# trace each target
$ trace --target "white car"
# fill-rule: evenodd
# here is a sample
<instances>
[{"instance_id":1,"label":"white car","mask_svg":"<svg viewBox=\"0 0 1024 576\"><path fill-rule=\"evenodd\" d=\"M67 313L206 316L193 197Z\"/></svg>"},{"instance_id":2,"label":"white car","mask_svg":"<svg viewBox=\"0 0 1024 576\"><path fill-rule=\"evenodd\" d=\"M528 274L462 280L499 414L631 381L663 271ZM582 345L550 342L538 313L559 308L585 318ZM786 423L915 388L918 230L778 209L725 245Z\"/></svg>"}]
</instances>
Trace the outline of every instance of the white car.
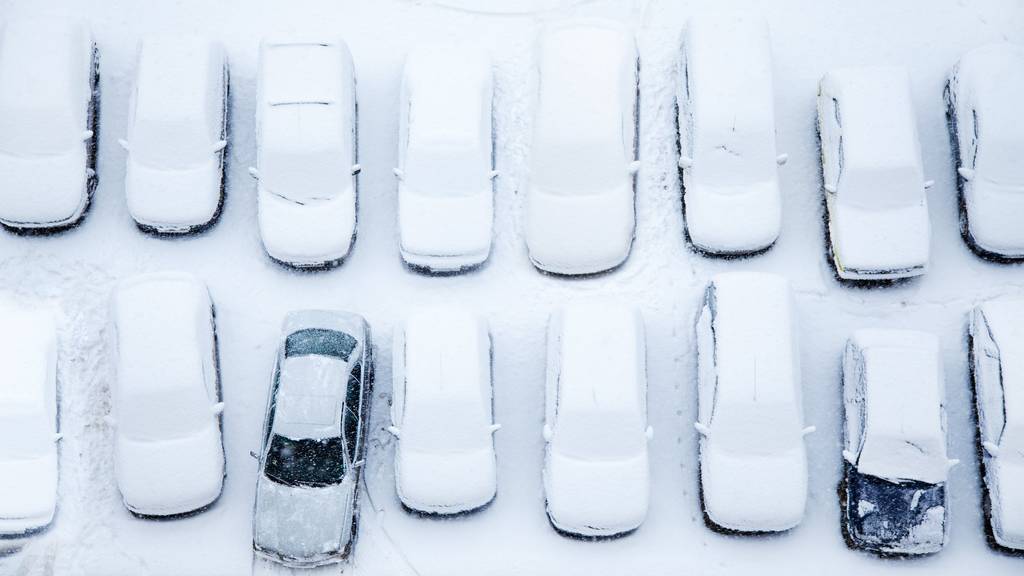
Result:
<instances>
[{"instance_id":1,"label":"white car","mask_svg":"<svg viewBox=\"0 0 1024 576\"><path fill-rule=\"evenodd\" d=\"M767 23L756 13L725 11L693 16L686 25L678 95L680 159L687 235L694 247L705 253L721 255L742 255L760 252L771 247L780 234L782 209L777 166L787 158L776 153L771 44Z\"/></svg>"},{"instance_id":2,"label":"white car","mask_svg":"<svg viewBox=\"0 0 1024 576\"><path fill-rule=\"evenodd\" d=\"M637 123L638 57L633 33L612 23L579 25L555 26L541 40L539 63L539 92L533 127L533 138L526 196L525 238L531 261L542 271L560 274L591 274L609 270L623 263L630 252L635 226L634 186L637 169Z\"/></svg>"},{"instance_id":3,"label":"white car","mask_svg":"<svg viewBox=\"0 0 1024 576\"><path fill-rule=\"evenodd\" d=\"M398 206L401 254L405 262L414 267L436 272L452 272L480 265L488 258L492 241L494 168L492 118L493 77L490 59L481 48L456 44L428 44L416 47L407 57L401 88L398 163L395 173L398 178Z\"/></svg>"},{"instance_id":4,"label":"white car","mask_svg":"<svg viewBox=\"0 0 1024 576\"><path fill-rule=\"evenodd\" d=\"M765 273L735 272L716 275L710 282L697 323L698 417L701 493L706 518L712 527L739 532L771 532L791 529L801 522L806 504L808 477L806 449L803 436L815 428L804 426L797 328L789 285L783 277Z\"/></svg>"},{"instance_id":5,"label":"white car","mask_svg":"<svg viewBox=\"0 0 1024 576\"><path fill-rule=\"evenodd\" d=\"M926 273L929 260L930 226L925 190L932 184L923 178L921 154L908 76L904 69L896 67L868 67L833 70L820 81L817 108L830 247L836 271L840 279L876 281L912 277Z\"/></svg>"},{"instance_id":6,"label":"white car","mask_svg":"<svg viewBox=\"0 0 1024 576\"><path fill-rule=\"evenodd\" d=\"M973 377L978 420L979 439L983 450L983 478L986 490L985 499L986 515L993 538L998 546L1024 551L1024 374L1017 365L1024 359L1024 300L994 300L983 303L974 309L970 321L970 366Z\"/></svg>"},{"instance_id":7,"label":"white car","mask_svg":"<svg viewBox=\"0 0 1024 576\"><path fill-rule=\"evenodd\" d=\"M496 495L496 461L492 434L500 427L493 422L491 344L487 321L461 308L446 306L426 309L410 317L403 329L395 331L393 391L390 432L398 438L395 456L396 488L403 505L411 510L431 514L455 514L475 510L491 502Z\"/></svg>"},{"instance_id":8,"label":"white car","mask_svg":"<svg viewBox=\"0 0 1024 576\"><path fill-rule=\"evenodd\" d=\"M183 35L160 35L146 38L140 43L134 88L129 107L127 138L119 142L127 153L126 195L129 213L142 230L159 233L186 233L200 230L213 223L220 211L223 199L223 178L227 123L228 70L224 49L220 44L199 37Z\"/></svg>"},{"instance_id":9,"label":"white car","mask_svg":"<svg viewBox=\"0 0 1024 576\"><path fill-rule=\"evenodd\" d=\"M945 91L961 208L962 232L968 244L981 255L989 258L1015 260L1024 258L1024 228L1019 221L1024 209L1024 108L1020 105L1024 94L1024 46L1001 43L980 47L965 54L951 71Z\"/></svg>"},{"instance_id":10,"label":"white car","mask_svg":"<svg viewBox=\"0 0 1024 576\"><path fill-rule=\"evenodd\" d=\"M547 333L547 369L544 438L546 443L543 473L547 512L550 522L558 532L585 537L609 537L627 534L638 528L646 517L649 501L649 473L648 442L654 433L647 423L645 336L642 317L636 309L613 302L594 301L573 303L552 315Z\"/></svg>"},{"instance_id":11,"label":"white car","mask_svg":"<svg viewBox=\"0 0 1024 576\"><path fill-rule=\"evenodd\" d=\"M257 167L249 170L258 181L258 221L264 247L271 258L286 265L303 268L320 268L339 264L348 254L355 238L358 163L355 77L351 54L343 41L333 39L321 41L264 40L260 49L257 96Z\"/></svg>"},{"instance_id":12,"label":"white car","mask_svg":"<svg viewBox=\"0 0 1024 576\"><path fill-rule=\"evenodd\" d=\"M98 106L98 56L90 32L85 25L65 20L12 20L6 22L0 32L0 224L14 230L54 232L77 224L85 212L96 183L96 138Z\"/></svg>"},{"instance_id":13,"label":"white car","mask_svg":"<svg viewBox=\"0 0 1024 576\"><path fill-rule=\"evenodd\" d=\"M929 333L906 330L867 329L856 331L848 342L843 360L844 440L843 448L844 476L840 487L843 531L850 546L888 555L918 555L939 552L946 541L948 514L946 484L949 469L958 462L947 458L944 379L938 339Z\"/></svg>"},{"instance_id":14,"label":"white car","mask_svg":"<svg viewBox=\"0 0 1024 576\"><path fill-rule=\"evenodd\" d=\"M0 376L0 538L15 538L39 532L51 524L56 512L58 480L58 458L57 361L57 339L54 319L49 313L5 305L0 312L4 328L0 332L0 365L5 366Z\"/></svg>"},{"instance_id":15,"label":"white car","mask_svg":"<svg viewBox=\"0 0 1024 576\"><path fill-rule=\"evenodd\" d=\"M226 471L221 429L222 408L213 305L205 284L189 274L168 272L143 274L122 281L117 287L111 303L111 328L116 377L111 388L111 412L107 420L114 428L114 447L117 484L126 507L135 515L159 517L189 514L205 509L219 497Z\"/></svg>"}]
</instances>

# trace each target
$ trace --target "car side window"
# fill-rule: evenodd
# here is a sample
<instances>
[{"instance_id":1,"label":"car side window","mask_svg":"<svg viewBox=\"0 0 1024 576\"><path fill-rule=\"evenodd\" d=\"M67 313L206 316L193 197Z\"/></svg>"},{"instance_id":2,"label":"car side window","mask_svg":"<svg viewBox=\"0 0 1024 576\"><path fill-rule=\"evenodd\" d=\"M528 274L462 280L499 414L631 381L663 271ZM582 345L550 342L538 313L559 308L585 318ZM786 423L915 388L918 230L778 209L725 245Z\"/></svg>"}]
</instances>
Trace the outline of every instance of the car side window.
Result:
<instances>
[{"instance_id":1,"label":"car side window","mask_svg":"<svg viewBox=\"0 0 1024 576\"><path fill-rule=\"evenodd\" d=\"M842 177L844 161L844 149L842 125L840 106L837 98L832 98L834 119L836 130L837 148L837 152L835 160L835 168L833 185L837 186Z\"/></svg>"},{"instance_id":2,"label":"car side window","mask_svg":"<svg viewBox=\"0 0 1024 576\"><path fill-rule=\"evenodd\" d=\"M342 415L342 428L351 459L356 459L360 432L360 415L362 411L362 382L363 378L361 362L357 362L350 371Z\"/></svg>"},{"instance_id":3,"label":"car side window","mask_svg":"<svg viewBox=\"0 0 1024 576\"><path fill-rule=\"evenodd\" d=\"M280 375L280 364L278 361L275 365L271 386L269 392L267 411L265 420L266 422L263 437L262 450L265 451L273 425L276 409L276 398L279 385Z\"/></svg>"},{"instance_id":4,"label":"car side window","mask_svg":"<svg viewBox=\"0 0 1024 576\"><path fill-rule=\"evenodd\" d=\"M998 443L1001 438L1005 424L1005 409L1002 378L1001 373L1001 365L997 354L993 351L983 347L976 360L976 377L977 393L983 406L982 426L985 440Z\"/></svg>"},{"instance_id":5,"label":"car side window","mask_svg":"<svg viewBox=\"0 0 1024 576\"><path fill-rule=\"evenodd\" d=\"M976 165L977 156L980 145L977 110L972 108L971 114L972 126L972 137L970 143L970 148L966 157L968 158L970 163L968 167L973 169Z\"/></svg>"}]
</instances>

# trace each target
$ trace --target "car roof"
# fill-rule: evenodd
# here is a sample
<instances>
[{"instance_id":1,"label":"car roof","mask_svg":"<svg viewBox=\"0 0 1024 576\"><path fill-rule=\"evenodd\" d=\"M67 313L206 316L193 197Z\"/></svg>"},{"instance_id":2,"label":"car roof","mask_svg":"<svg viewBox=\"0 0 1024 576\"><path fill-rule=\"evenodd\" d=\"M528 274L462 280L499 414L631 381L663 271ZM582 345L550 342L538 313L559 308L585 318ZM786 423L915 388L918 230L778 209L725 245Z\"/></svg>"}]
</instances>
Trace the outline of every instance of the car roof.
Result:
<instances>
[{"instance_id":1,"label":"car roof","mask_svg":"<svg viewBox=\"0 0 1024 576\"><path fill-rule=\"evenodd\" d=\"M284 358L280 367L279 384L276 394L273 428L274 432L293 439L337 437L341 435L341 419L349 377L349 364L339 358L312 354Z\"/></svg>"},{"instance_id":2,"label":"car roof","mask_svg":"<svg viewBox=\"0 0 1024 576\"><path fill-rule=\"evenodd\" d=\"M693 135L698 145L703 138L720 138L723 133L729 130L745 133L769 133L774 139L774 96L772 78L771 46L767 23L756 13L740 11L715 11L691 17L687 24L685 47L692 110L697 128Z\"/></svg>"},{"instance_id":3,"label":"car roof","mask_svg":"<svg viewBox=\"0 0 1024 576\"><path fill-rule=\"evenodd\" d=\"M483 124L488 118L484 114L484 107L490 104L492 85L492 71L489 57L480 47L471 45L432 43L418 46L408 54L402 79L410 97L410 142L425 145L440 144L481 145L480 138L485 131Z\"/></svg>"},{"instance_id":4,"label":"car roof","mask_svg":"<svg viewBox=\"0 0 1024 576\"><path fill-rule=\"evenodd\" d=\"M961 108L965 113L972 108L978 114L978 131L981 138L995 138L1016 141L1021 139L1020 125L1024 120L1024 108L1020 105L1024 96L1024 47L1007 43L995 43L971 50L961 58L956 67L958 89L961 96L967 99L967 106ZM994 121L986 121L990 116Z\"/></svg>"},{"instance_id":5,"label":"car roof","mask_svg":"<svg viewBox=\"0 0 1024 576\"><path fill-rule=\"evenodd\" d=\"M351 56L346 45L341 40L312 40L268 39L261 44L260 65L263 72L260 79L261 104L269 106L292 103L350 103L353 72ZM329 74L324 71L336 72Z\"/></svg>"},{"instance_id":6,"label":"car roof","mask_svg":"<svg viewBox=\"0 0 1024 576\"><path fill-rule=\"evenodd\" d=\"M796 404L799 399L800 374L795 339L795 320L788 281L784 277L773 274L750 272L730 272L714 275L709 286L708 297L712 307L717 379L716 404Z\"/></svg>"},{"instance_id":7,"label":"car roof","mask_svg":"<svg viewBox=\"0 0 1024 576\"><path fill-rule=\"evenodd\" d=\"M16 114L28 108L35 110L64 112L82 103L81 110L73 109L74 113L84 115L89 88L92 39L88 29L84 24L69 19L40 19L9 20L0 33L0 114Z\"/></svg>"},{"instance_id":8,"label":"car roof","mask_svg":"<svg viewBox=\"0 0 1024 576\"><path fill-rule=\"evenodd\" d=\"M446 306L421 310L407 320L404 333L405 349L405 406L423 403L428 405L454 397L477 403L483 410L490 398L484 398L484 391L490 377L489 355L490 349L487 325L481 318L464 309Z\"/></svg>"},{"instance_id":9,"label":"car roof","mask_svg":"<svg viewBox=\"0 0 1024 576\"><path fill-rule=\"evenodd\" d=\"M562 309L558 320L560 328L560 368L558 394L559 411L566 409L605 412L643 412L645 408L642 403L646 386L645 375L645 354L643 321L638 311L632 307L609 301L596 301L589 302L575 302Z\"/></svg>"},{"instance_id":10,"label":"car roof","mask_svg":"<svg viewBox=\"0 0 1024 576\"><path fill-rule=\"evenodd\" d=\"M820 97L833 98L838 102L843 144L843 170L867 170L898 167L915 167L920 170L921 160L915 116L910 89L909 76L904 68L891 66L844 68L828 72L821 80Z\"/></svg>"},{"instance_id":11,"label":"car roof","mask_svg":"<svg viewBox=\"0 0 1024 576\"><path fill-rule=\"evenodd\" d=\"M136 276L120 282L115 293L113 314L118 338L118 395L177 393L205 393L204 383L215 375L204 375L203 328L211 322L212 304L206 286L194 276L184 273L156 273Z\"/></svg>"},{"instance_id":12,"label":"car roof","mask_svg":"<svg viewBox=\"0 0 1024 576\"><path fill-rule=\"evenodd\" d=\"M1016 299L993 299L980 304L977 309L992 340L998 351L1000 367L1000 382L1002 389L1005 418L1007 422L1019 422L1024 424L1024 300Z\"/></svg>"},{"instance_id":13,"label":"car roof","mask_svg":"<svg viewBox=\"0 0 1024 576\"><path fill-rule=\"evenodd\" d=\"M220 119L214 115L219 110L222 88L223 69L225 62L223 49L216 43L201 37L189 35L156 35L145 38L140 44L139 63L137 70L137 84L136 117L168 121L200 121L207 125L219 125ZM218 102L217 107L211 107L211 102Z\"/></svg>"},{"instance_id":14,"label":"car roof","mask_svg":"<svg viewBox=\"0 0 1024 576\"><path fill-rule=\"evenodd\" d=\"M49 311L23 308L13 303L0 303L0 320L3 328L0 332L0 365L4 366L0 374L0 404L5 414L20 413L38 413L45 408L47 373L56 368L56 329L54 317Z\"/></svg>"}]
</instances>

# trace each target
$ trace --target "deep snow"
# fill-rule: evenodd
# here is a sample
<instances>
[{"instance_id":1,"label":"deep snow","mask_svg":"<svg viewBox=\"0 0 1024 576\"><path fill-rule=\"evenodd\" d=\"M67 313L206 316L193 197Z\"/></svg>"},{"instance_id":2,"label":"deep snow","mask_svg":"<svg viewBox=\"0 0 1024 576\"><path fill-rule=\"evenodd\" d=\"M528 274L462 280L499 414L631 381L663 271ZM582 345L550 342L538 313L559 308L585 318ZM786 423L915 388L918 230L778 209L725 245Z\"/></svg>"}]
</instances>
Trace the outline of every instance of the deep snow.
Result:
<instances>
[{"instance_id":1,"label":"deep snow","mask_svg":"<svg viewBox=\"0 0 1024 576\"><path fill-rule=\"evenodd\" d=\"M20 237L0 232L0 284L28 300L62 304L59 378L62 390L61 499L54 527L22 553L0 561L0 574L232 575L250 572L251 515L256 464L246 453L259 447L263 413L282 318L291 308L344 307L366 315L377 337L377 385L366 474L370 499L365 499L355 572L366 575L513 575L819 574L824 564L832 574L962 573L1020 574L1024 560L995 553L984 542L964 339L966 313L973 304L992 295L1024 293L1024 268L982 262L959 238L953 174L941 92L948 70L967 49L996 40L1024 41L1024 7L1015 0L884 1L792 0L773 2L768 13L774 55L778 144L791 158L780 174L784 207L781 237L771 252L745 261L712 260L690 252L683 239L673 105L678 36L686 15L714 4L753 5L754 1L587 2L570 11L557 0L524 0L504 12L542 11L533 15L488 16L483 12L498 1L444 0L473 10L448 9L432 1L238 0L145 3L123 0L0 1L0 17L48 12L89 18L101 50L103 87L98 191L81 228L55 237ZM612 274L577 281L545 276L532 269L523 240L523 179L532 121L530 71L536 30L571 11L636 22L642 62L637 237L628 262ZM770 538L727 537L706 529L698 505L694 334L693 325L706 282L713 273L732 269L785 273L794 288L801 340L806 420L819 428L808 437L809 499L803 523L790 533ZM111 430L103 424L110 376L104 330L108 292L115 278L166 268L189 270L207 281L217 305L226 409L224 418L228 473L223 496L210 511L174 523L137 520L123 508L114 482ZM650 410L651 510L643 526L628 538L597 543L566 539L552 531L545 517L541 482L545 323L554 307L579 295L608 295L640 306L647 329ZM938 556L914 561L885 560L848 550L841 539L836 485L840 476L840 363L844 344L854 329L873 326L921 329L938 333L945 355L951 457L963 461L949 477L950 542ZM254 162L255 69L260 36L308 30L342 35L352 48L360 84L360 235L347 262L336 270L312 274L285 270L263 255L257 226L255 184L245 172ZM920 279L875 291L839 286L824 255L818 151L814 133L816 83L826 71L843 65L895 64L909 67L926 174L937 182L928 193L933 233L930 271ZM399 255L394 176L399 78L405 53L416 41L475 38L491 47L496 66L497 193L494 249L488 264L472 274L434 279L406 270ZM420 306L456 300L488 317L494 338L496 443L499 496L484 512L447 522L404 513L394 492L392 439L387 433L392 328ZM136 42L142 34L177 29L206 32L225 42L232 67L232 104L226 205L222 220L201 237L168 240L147 236L135 229L124 200L124 154L115 139L124 136Z\"/></svg>"}]
</instances>

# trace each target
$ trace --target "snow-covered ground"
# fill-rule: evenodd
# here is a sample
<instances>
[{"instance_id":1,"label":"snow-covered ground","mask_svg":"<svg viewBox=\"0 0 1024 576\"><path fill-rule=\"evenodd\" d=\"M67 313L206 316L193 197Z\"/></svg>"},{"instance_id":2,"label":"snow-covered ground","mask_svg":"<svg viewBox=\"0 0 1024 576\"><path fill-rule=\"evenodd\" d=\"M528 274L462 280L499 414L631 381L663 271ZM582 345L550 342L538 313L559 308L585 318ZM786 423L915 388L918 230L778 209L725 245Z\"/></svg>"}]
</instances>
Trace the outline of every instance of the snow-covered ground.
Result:
<instances>
[{"instance_id":1,"label":"snow-covered ground","mask_svg":"<svg viewBox=\"0 0 1024 576\"><path fill-rule=\"evenodd\" d=\"M81 16L91 21L103 58L99 188L82 227L55 237L20 237L0 232L0 285L26 300L61 305L60 364L63 427L61 497L54 528L0 563L3 574L118 575L248 574L252 568L250 523L256 465L247 452L258 447L278 332L286 310L316 306L346 308L366 315L376 333L378 383L366 474L368 490L354 572L365 575L635 575L763 573L776 574L836 574L946 573L1020 574L1024 559L993 552L984 541L964 338L966 315L971 305L990 296L1024 293L1024 268L979 261L960 240L942 90L949 67L968 49L996 39L1024 42L1024 6L1017 0L788 0L765 3L774 48L779 150L791 157L780 173L784 205L782 233L774 249L750 260L724 261L701 257L685 246L676 166L673 102L678 33L687 15L721 2L662 0L624 2L508 1L181 0L161 3L124 0L0 1L0 18L46 12ZM580 281L545 276L532 269L523 240L522 186L529 142L533 37L545 23L576 14L609 16L637 24L642 69L637 238L627 264L613 273ZM764 538L727 537L706 529L698 504L694 322L705 283L712 273L729 270L758 270L785 274L794 286L800 328L806 421L819 429L808 437L809 495L805 522L787 534ZM135 519L121 505L114 480L110 429L104 423L110 374L104 329L111 282L132 273L170 268L190 271L207 280L217 306L226 409L224 419L228 474L223 495L213 509L189 519L161 522ZM640 306L647 326L650 420L656 431L651 446L651 508L646 522L633 536L591 543L561 537L547 525L542 488L545 323L552 308L575 297L594 294L621 298ZM912 562L884 560L847 549L840 535L836 487L840 474L840 363L844 342L855 328L878 326L928 330L940 335L945 357L951 457L963 462L950 473L951 538L944 552ZM256 223L255 184L245 171L254 161L253 123L257 45L263 33L306 31L341 33L352 49L359 80L361 187L359 237L347 262L335 271L302 274L275 265L262 251ZM910 69L926 177L937 181L928 194L933 231L931 268L924 277L898 286L871 290L839 286L825 257L817 145L814 133L816 82L834 66L900 64ZM399 256L395 180L398 88L403 55L416 41L441 38L476 39L491 48L496 65L497 192L494 251L487 266L467 275L431 278L404 269ZM393 486L393 441L387 433L392 328L421 305L455 301L472 307L489 318L494 339L498 490L494 503L478 514L450 520L425 519L402 511ZM143 33L176 29L204 31L226 43L232 67L232 107L227 198L222 221L200 237L156 239L135 230L124 200L124 153L115 140L124 136L135 42Z\"/></svg>"}]
</instances>

